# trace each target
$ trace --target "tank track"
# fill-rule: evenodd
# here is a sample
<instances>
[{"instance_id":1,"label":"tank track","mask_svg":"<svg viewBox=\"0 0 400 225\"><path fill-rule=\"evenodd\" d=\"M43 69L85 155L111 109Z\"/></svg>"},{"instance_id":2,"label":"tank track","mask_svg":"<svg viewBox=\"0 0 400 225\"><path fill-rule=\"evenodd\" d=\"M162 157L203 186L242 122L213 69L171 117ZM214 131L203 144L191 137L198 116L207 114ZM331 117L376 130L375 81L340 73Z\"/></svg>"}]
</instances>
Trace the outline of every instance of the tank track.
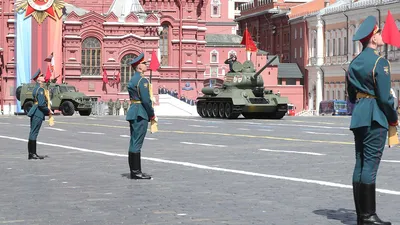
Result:
<instances>
[{"instance_id":1,"label":"tank track","mask_svg":"<svg viewBox=\"0 0 400 225\"><path fill-rule=\"evenodd\" d=\"M202 99L198 99L197 106L197 111L200 116L204 118L216 118L235 119L239 117L242 112L243 106L241 105L233 105L232 100L230 99L208 99L204 98Z\"/></svg>"},{"instance_id":2,"label":"tank track","mask_svg":"<svg viewBox=\"0 0 400 225\"><path fill-rule=\"evenodd\" d=\"M219 99L202 98L198 98L197 105L197 111L199 115L203 118L213 118L230 119L234 119L238 118L242 114L247 119L281 119L285 116L285 112L261 113L242 113L243 105L233 105L232 100L230 99L225 99L217 98Z\"/></svg>"}]
</instances>

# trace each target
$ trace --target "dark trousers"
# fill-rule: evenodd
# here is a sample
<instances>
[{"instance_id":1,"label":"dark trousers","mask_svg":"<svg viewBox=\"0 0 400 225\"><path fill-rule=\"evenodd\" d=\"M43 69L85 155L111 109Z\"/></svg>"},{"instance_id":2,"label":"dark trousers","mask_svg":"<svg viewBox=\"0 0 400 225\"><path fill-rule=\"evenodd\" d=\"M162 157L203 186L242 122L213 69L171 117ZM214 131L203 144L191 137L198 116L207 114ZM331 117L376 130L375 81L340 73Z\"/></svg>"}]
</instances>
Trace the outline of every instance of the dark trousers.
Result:
<instances>
[{"instance_id":1,"label":"dark trousers","mask_svg":"<svg viewBox=\"0 0 400 225\"><path fill-rule=\"evenodd\" d=\"M37 137L39 133L43 120L42 118L37 117L33 115L34 116L30 117L30 129L29 140L37 140Z\"/></svg>"},{"instance_id":2,"label":"dark trousers","mask_svg":"<svg viewBox=\"0 0 400 225\"><path fill-rule=\"evenodd\" d=\"M133 153L137 153L141 152L141 149L147 132L148 126L148 120L146 120L138 116L136 120L129 121L130 125L130 139L129 152Z\"/></svg>"},{"instance_id":3,"label":"dark trousers","mask_svg":"<svg viewBox=\"0 0 400 225\"><path fill-rule=\"evenodd\" d=\"M376 122L372 122L371 127L362 127L354 129L353 130L355 141L355 155L356 161L354 170L353 175L353 183L376 184L376 177L379 166L385 145L387 137L387 130L381 126Z\"/></svg>"}]
</instances>

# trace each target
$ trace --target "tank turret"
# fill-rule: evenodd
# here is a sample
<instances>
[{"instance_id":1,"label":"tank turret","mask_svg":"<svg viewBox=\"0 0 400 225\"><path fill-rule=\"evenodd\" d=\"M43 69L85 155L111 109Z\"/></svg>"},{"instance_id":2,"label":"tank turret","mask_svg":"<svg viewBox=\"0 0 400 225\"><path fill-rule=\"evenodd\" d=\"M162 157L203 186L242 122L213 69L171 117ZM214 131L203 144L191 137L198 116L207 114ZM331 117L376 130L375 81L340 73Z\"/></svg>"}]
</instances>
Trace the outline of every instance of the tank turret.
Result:
<instances>
[{"instance_id":1,"label":"tank turret","mask_svg":"<svg viewBox=\"0 0 400 225\"><path fill-rule=\"evenodd\" d=\"M264 86L264 82L260 74L275 60L277 56L275 56L270 60L257 73L252 61L249 60L244 62L243 64L237 61L232 62L231 69L225 76L222 87L205 87L201 90L204 96L197 98L197 110L200 116L204 117L225 118L236 118L241 114L247 118L274 118L281 119L286 114L288 101L287 97L283 97L273 94L271 90L265 90Z\"/></svg>"}]
</instances>

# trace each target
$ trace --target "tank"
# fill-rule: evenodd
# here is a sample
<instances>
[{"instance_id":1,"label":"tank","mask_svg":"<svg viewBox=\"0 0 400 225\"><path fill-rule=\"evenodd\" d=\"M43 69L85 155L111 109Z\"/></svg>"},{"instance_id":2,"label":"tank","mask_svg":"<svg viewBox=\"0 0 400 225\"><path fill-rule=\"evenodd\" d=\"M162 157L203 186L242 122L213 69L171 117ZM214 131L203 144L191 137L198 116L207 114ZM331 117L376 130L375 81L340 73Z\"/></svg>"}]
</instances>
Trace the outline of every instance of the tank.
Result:
<instances>
[{"instance_id":1,"label":"tank","mask_svg":"<svg viewBox=\"0 0 400 225\"><path fill-rule=\"evenodd\" d=\"M221 87L204 87L202 90L203 96L197 98L197 111L200 116L204 118L221 118L236 119L242 114L245 118L258 119L282 119L288 111L288 98L280 96L280 94L275 94L270 90L264 89L264 82L260 73L264 70L274 61L277 56L275 56L263 67L258 71L256 72L252 61L246 61L242 64L237 61L233 63L232 70L227 73Z\"/></svg>"},{"instance_id":2,"label":"tank","mask_svg":"<svg viewBox=\"0 0 400 225\"><path fill-rule=\"evenodd\" d=\"M75 87L71 85L66 84L46 83L44 86L44 88L49 90L50 95L51 107L52 110L60 110L64 116L72 116L77 110L81 116L90 116L92 109L90 98L83 93L77 92ZM16 97L21 103L21 109L23 109L25 113L28 113L30 109L33 105L33 99L32 92L36 84L34 83L30 83L28 84L23 84L16 89Z\"/></svg>"}]
</instances>

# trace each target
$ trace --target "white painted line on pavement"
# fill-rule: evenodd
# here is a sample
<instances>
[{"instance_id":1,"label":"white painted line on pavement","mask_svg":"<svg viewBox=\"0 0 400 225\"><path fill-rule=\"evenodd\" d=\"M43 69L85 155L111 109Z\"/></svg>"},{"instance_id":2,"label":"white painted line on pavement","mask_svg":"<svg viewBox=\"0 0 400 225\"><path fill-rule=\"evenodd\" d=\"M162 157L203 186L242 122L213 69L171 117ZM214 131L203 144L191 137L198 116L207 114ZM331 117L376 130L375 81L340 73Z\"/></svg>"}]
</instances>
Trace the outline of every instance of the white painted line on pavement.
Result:
<instances>
[{"instance_id":1,"label":"white painted line on pavement","mask_svg":"<svg viewBox=\"0 0 400 225\"><path fill-rule=\"evenodd\" d=\"M159 140L157 138L145 137L146 140ZM120 135L120 137L130 138L130 135Z\"/></svg>"},{"instance_id":2,"label":"white painted line on pavement","mask_svg":"<svg viewBox=\"0 0 400 225\"><path fill-rule=\"evenodd\" d=\"M231 173L251 176L269 178L304 183L321 185L322 186L335 187L340 188L353 189L352 185L347 185L338 183L316 180L282 176L265 174L245 171L240 170L228 169L208 166L186 162L167 160L156 158L146 157L142 157L142 159L157 162L184 166L208 170L218 171ZM81 148L69 146L41 142L37 142L37 144L67 149L75 150L83 152L94 153L101 154L109 156L128 157L127 155L123 154L113 153L104 151L92 150ZM397 191L385 189L376 189L377 192L393 195L397 195L400 196L400 191ZM0 138L19 141L28 142L28 140L26 139L0 135Z\"/></svg>"},{"instance_id":3,"label":"white painted line on pavement","mask_svg":"<svg viewBox=\"0 0 400 225\"><path fill-rule=\"evenodd\" d=\"M45 129L49 129L59 131L66 131L66 130L58 128L49 127L45 127Z\"/></svg>"},{"instance_id":4,"label":"white painted line on pavement","mask_svg":"<svg viewBox=\"0 0 400 225\"><path fill-rule=\"evenodd\" d=\"M228 147L225 145L217 145L204 143L200 143L186 142L179 142L183 144L194 145L206 146L213 147Z\"/></svg>"},{"instance_id":5,"label":"white painted line on pavement","mask_svg":"<svg viewBox=\"0 0 400 225\"><path fill-rule=\"evenodd\" d=\"M326 154L317 153L313 152L306 152L296 151L280 150L263 149L262 149L258 149L261 151L272 152L287 153L302 154L311 155L322 156Z\"/></svg>"},{"instance_id":6,"label":"white painted line on pavement","mask_svg":"<svg viewBox=\"0 0 400 225\"><path fill-rule=\"evenodd\" d=\"M17 126L30 127L30 125L24 124L17 124Z\"/></svg>"},{"instance_id":7,"label":"white painted line on pavement","mask_svg":"<svg viewBox=\"0 0 400 225\"><path fill-rule=\"evenodd\" d=\"M169 125L174 124L169 122L163 122L165 123L161 123L159 124L164 124Z\"/></svg>"},{"instance_id":8,"label":"white painted line on pavement","mask_svg":"<svg viewBox=\"0 0 400 225\"><path fill-rule=\"evenodd\" d=\"M239 128L236 130L246 130L246 131L251 129L245 128Z\"/></svg>"},{"instance_id":9,"label":"white painted line on pavement","mask_svg":"<svg viewBox=\"0 0 400 225\"><path fill-rule=\"evenodd\" d=\"M303 127L316 128L333 129L340 129L349 130L350 132L349 127L333 127L325 126L309 125L292 124L268 124L268 126L286 126Z\"/></svg>"},{"instance_id":10,"label":"white painted line on pavement","mask_svg":"<svg viewBox=\"0 0 400 225\"><path fill-rule=\"evenodd\" d=\"M331 133L326 133L316 132L306 131L303 133L313 134L328 135L344 136L350 135L348 134Z\"/></svg>"},{"instance_id":11,"label":"white painted line on pavement","mask_svg":"<svg viewBox=\"0 0 400 225\"><path fill-rule=\"evenodd\" d=\"M159 139L155 138L145 137L146 140L157 140Z\"/></svg>"},{"instance_id":12,"label":"white painted line on pavement","mask_svg":"<svg viewBox=\"0 0 400 225\"><path fill-rule=\"evenodd\" d=\"M383 162L396 163L400 163L400 161L398 160L380 160Z\"/></svg>"},{"instance_id":13,"label":"white painted line on pavement","mask_svg":"<svg viewBox=\"0 0 400 225\"><path fill-rule=\"evenodd\" d=\"M196 125L187 125L193 127L206 128L217 128L217 126L210 126Z\"/></svg>"},{"instance_id":14,"label":"white painted line on pavement","mask_svg":"<svg viewBox=\"0 0 400 225\"><path fill-rule=\"evenodd\" d=\"M104 133L94 132L79 132L77 133L85 134L89 134L100 135L104 135Z\"/></svg>"},{"instance_id":15,"label":"white painted line on pavement","mask_svg":"<svg viewBox=\"0 0 400 225\"><path fill-rule=\"evenodd\" d=\"M274 131L271 129L258 129L258 131Z\"/></svg>"},{"instance_id":16,"label":"white painted line on pavement","mask_svg":"<svg viewBox=\"0 0 400 225\"><path fill-rule=\"evenodd\" d=\"M6 125L11 123L8 123L0 122L0 124L3 124Z\"/></svg>"}]
</instances>

